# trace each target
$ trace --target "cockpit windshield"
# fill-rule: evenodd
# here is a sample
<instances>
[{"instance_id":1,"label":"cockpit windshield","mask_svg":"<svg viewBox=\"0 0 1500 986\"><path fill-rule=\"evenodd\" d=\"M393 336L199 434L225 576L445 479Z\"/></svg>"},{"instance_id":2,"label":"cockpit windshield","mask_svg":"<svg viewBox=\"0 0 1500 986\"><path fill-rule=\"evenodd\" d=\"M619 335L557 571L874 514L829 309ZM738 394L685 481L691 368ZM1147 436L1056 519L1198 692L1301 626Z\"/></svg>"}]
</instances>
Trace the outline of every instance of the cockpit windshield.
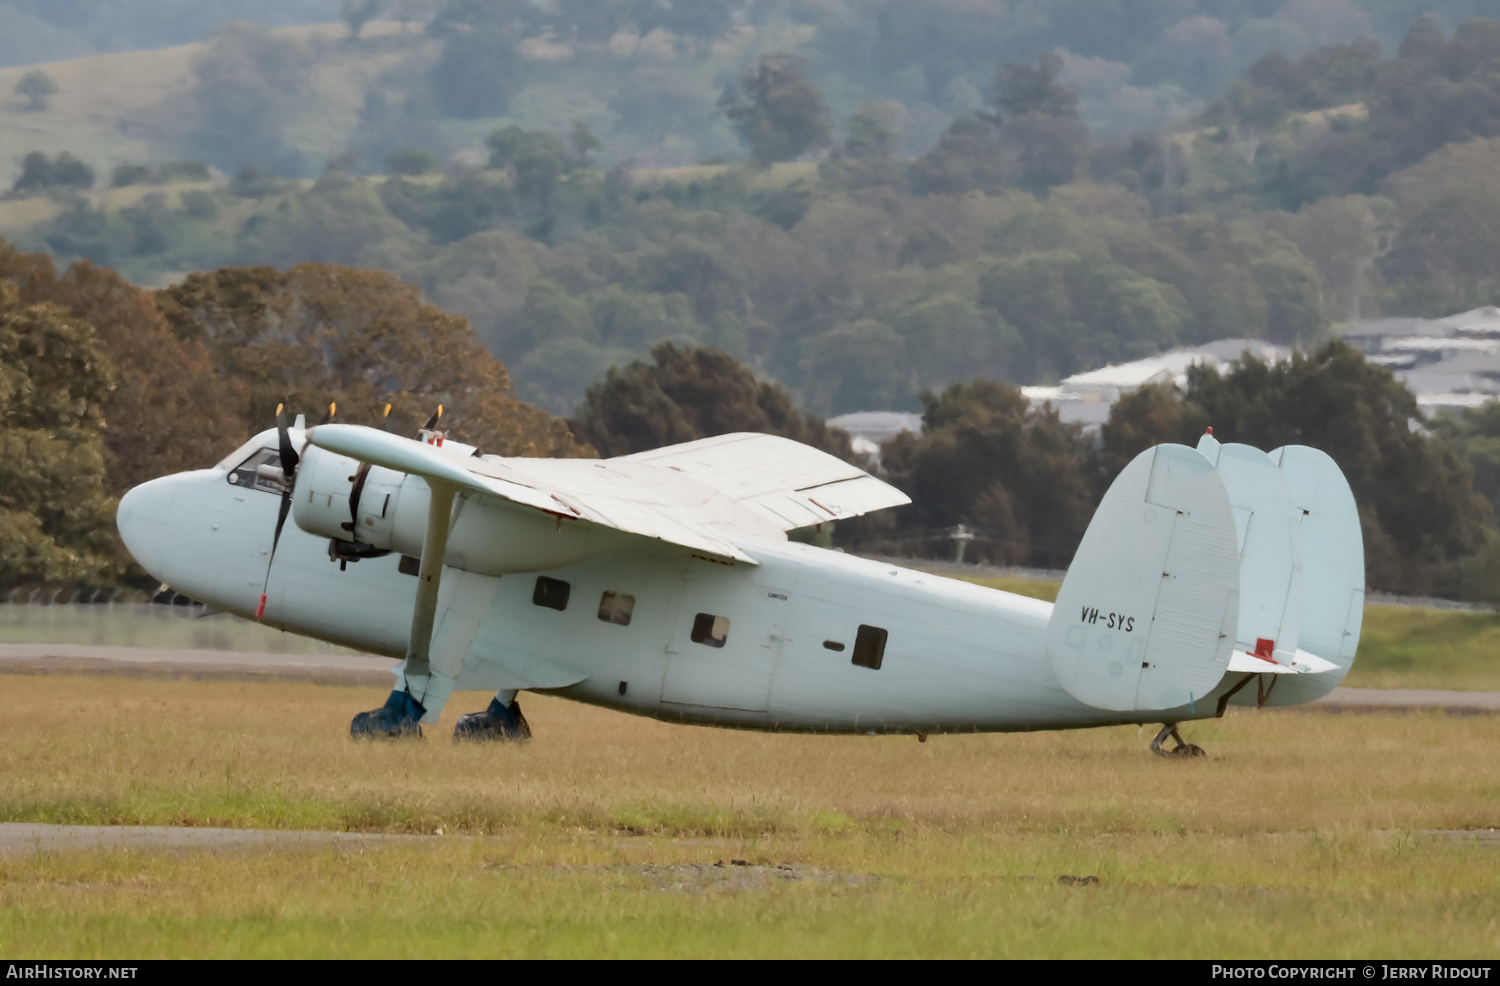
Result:
<instances>
[{"instance_id":1,"label":"cockpit windshield","mask_svg":"<svg viewBox=\"0 0 1500 986\"><path fill-rule=\"evenodd\" d=\"M260 448L255 450L246 458L228 471L227 481L233 485L279 494L283 491L282 486L258 471L260 466L270 466L280 472L280 459L279 450L272 448Z\"/></svg>"}]
</instances>

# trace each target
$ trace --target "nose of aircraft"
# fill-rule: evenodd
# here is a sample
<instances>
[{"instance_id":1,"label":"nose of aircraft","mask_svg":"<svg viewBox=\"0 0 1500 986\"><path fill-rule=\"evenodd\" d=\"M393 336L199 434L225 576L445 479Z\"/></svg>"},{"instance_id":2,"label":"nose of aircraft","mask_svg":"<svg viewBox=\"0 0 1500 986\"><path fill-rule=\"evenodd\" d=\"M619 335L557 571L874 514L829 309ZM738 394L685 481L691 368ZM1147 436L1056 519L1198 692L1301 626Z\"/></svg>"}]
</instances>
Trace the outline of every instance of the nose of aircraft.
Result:
<instances>
[{"instance_id":1,"label":"nose of aircraft","mask_svg":"<svg viewBox=\"0 0 1500 986\"><path fill-rule=\"evenodd\" d=\"M122 498L117 509L117 525L123 541L133 557L153 576L162 577L163 562L176 488L175 477L163 477L132 488Z\"/></svg>"}]
</instances>

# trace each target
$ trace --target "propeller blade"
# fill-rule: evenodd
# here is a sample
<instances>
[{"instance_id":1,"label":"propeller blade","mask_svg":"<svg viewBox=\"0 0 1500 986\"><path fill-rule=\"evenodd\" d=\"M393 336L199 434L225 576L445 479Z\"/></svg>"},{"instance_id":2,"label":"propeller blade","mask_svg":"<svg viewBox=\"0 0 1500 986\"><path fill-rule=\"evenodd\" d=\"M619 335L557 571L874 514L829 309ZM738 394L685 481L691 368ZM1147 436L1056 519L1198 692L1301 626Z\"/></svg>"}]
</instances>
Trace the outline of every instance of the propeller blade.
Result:
<instances>
[{"instance_id":1,"label":"propeller blade","mask_svg":"<svg viewBox=\"0 0 1500 986\"><path fill-rule=\"evenodd\" d=\"M391 430L390 416L393 404L389 403L384 404L383 419L384 431L390 432Z\"/></svg>"},{"instance_id":2,"label":"propeller blade","mask_svg":"<svg viewBox=\"0 0 1500 986\"><path fill-rule=\"evenodd\" d=\"M279 442L279 456L283 472L290 483L293 478L300 458L291 442L284 412L284 404L278 404L276 417Z\"/></svg>"},{"instance_id":3,"label":"propeller blade","mask_svg":"<svg viewBox=\"0 0 1500 986\"><path fill-rule=\"evenodd\" d=\"M256 611L256 620L262 619L267 603L267 589L274 556L292 504L291 495L297 468L300 458L291 441L285 415L285 404L278 404L276 417L279 445L279 456L284 480L280 505L262 591ZM331 404L330 416L334 409Z\"/></svg>"},{"instance_id":4,"label":"propeller blade","mask_svg":"<svg viewBox=\"0 0 1500 986\"><path fill-rule=\"evenodd\" d=\"M260 597L256 613L256 619L260 620L263 616L267 603L267 593L265 589L269 581L269 576L274 557L284 526L292 505L290 489L284 489L282 495L276 524L273 537L273 542L268 561L266 575L263 585L263 591Z\"/></svg>"},{"instance_id":5,"label":"propeller blade","mask_svg":"<svg viewBox=\"0 0 1500 986\"><path fill-rule=\"evenodd\" d=\"M443 406L439 404L436 411L427 422L422 430L431 431L435 429L439 423L443 413Z\"/></svg>"},{"instance_id":6,"label":"propeller blade","mask_svg":"<svg viewBox=\"0 0 1500 986\"><path fill-rule=\"evenodd\" d=\"M335 420L337 411L337 406L336 402L331 402L327 411L319 424L326 424L331 423Z\"/></svg>"}]
</instances>

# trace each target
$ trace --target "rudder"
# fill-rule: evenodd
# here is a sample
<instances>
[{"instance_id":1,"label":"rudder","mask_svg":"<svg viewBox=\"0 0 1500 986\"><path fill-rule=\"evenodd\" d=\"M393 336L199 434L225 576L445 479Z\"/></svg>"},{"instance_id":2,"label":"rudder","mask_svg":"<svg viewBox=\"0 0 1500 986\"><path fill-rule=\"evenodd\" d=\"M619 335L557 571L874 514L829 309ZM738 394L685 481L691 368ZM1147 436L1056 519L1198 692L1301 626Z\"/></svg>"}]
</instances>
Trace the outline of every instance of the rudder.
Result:
<instances>
[{"instance_id":1,"label":"rudder","mask_svg":"<svg viewBox=\"0 0 1500 986\"><path fill-rule=\"evenodd\" d=\"M1116 711L1167 709L1190 704L1213 689L1226 671L1236 629L1239 595L1239 564L1234 517L1226 491L1211 463L1194 449L1181 445L1159 445L1138 455L1111 485L1089 525L1059 593L1047 633L1047 654L1052 671L1064 690L1091 707Z\"/></svg>"}]
</instances>

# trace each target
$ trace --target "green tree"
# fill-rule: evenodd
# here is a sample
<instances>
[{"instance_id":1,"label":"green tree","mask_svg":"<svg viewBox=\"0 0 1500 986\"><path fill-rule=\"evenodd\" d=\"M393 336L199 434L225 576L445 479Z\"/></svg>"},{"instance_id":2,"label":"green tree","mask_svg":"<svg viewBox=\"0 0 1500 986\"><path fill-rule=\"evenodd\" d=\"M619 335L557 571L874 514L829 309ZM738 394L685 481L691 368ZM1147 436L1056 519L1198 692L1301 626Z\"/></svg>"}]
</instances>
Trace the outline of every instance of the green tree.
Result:
<instances>
[{"instance_id":1,"label":"green tree","mask_svg":"<svg viewBox=\"0 0 1500 986\"><path fill-rule=\"evenodd\" d=\"M952 549L943 532L962 522L978 535L969 555L1000 564L1024 564L1052 568L1065 568L1086 528L1094 502L1085 463L1087 443L1076 426L1065 426L1051 408L1036 409L1016 387L991 381L979 381L966 385L952 385L941 393L923 392L924 426L920 439L905 431L882 448L882 466L914 502L900 511L896 538L904 531L914 539L910 547L926 546L924 553L945 553Z\"/></svg>"},{"instance_id":2,"label":"green tree","mask_svg":"<svg viewBox=\"0 0 1500 986\"><path fill-rule=\"evenodd\" d=\"M26 109L29 113L46 110L48 97L58 92L58 87L52 78L39 68L25 73L14 88L16 93L27 98L28 102Z\"/></svg>"},{"instance_id":3,"label":"green tree","mask_svg":"<svg viewBox=\"0 0 1500 986\"><path fill-rule=\"evenodd\" d=\"M113 528L114 503L104 492L103 406L112 386L109 362L97 345L91 327L49 304L24 305L15 283L0 280L0 588L48 582L97 585L110 582L123 571Z\"/></svg>"},{"instance_id":4,"label":"green tree","mask_svg":"<svg viewBox=\"0 0 1500 986\"><path fill-rule=\"evenodd\" d=\"M1391 176L1388 183L1398 207L1392 246L1377 263L1389 286L1389 308L1403 313L1440 315L1500 301L1500 179L1495 169L1500 162L1500 137L1445 147L1415 166Z\"/></svg>"},{"instance_id":5,"label":"green tree","mask_svg":"<svg viewBox=\"0 0 1500 986\"><path fill-rule=\"evenodd\" d=\"M1277 227L1295 243L1298 251L1314 268L1317 275L1320 305L1326 318L1335 322L1357 322L1361 316L1363 299L1373 268L1385 244L1395 206L1390 200L1367 198L1363 196L1348 196L1343 198L1326 198L1302 206L1295 219Z\"/></svg>"},{"instance_id":6,"label":"green tree","mask_svg":"<svg viewBox=\"0 0 1500 986\"><path fill-rule=\"evenodd\" d=\"M1083 159L1090 135L1077 115L1078 93L1074 88L1055 81L1062 68L1061 58L1051 51L1038 56L1034 66L1012 59L1003 60L996 69L993 103L995 110L980 116L999 128L999 148L1002 153L1013 158L1019 181L1029 187L1039 189L1067 183L1073 180Z\"/></svg>"},{"instance_id":7,"label":"green tree","mask_svg":"<svg viewBox=\"0 0 1500 986\"><path fill-rule=\"evenodd\" d=\"M519 8L532 6L523 0L519 3L450 3L429 26L429 34L446 35L441 56L430 76L440 107L449 115L469 120L502 115L518 85L520 56L519 43L525 36L528 12Z\"/></svg>"},{"instance_id":8,"label":"green tree","mask_svg":"<svg viewBox=\"0 0 1500 986\"><path fill-rule=\"evenodd\" d=\"M154 293L133 286L113 271L78 261L59 276L49 256L23 253L0 240L0 286L14 285L23 305L57 306L73 319L92 327L94 343L106 354L113 368L113 386L103 404L105 455L105 492L114 497L155 476L208 466L245 438L251 425L240 414L243 397L240 383L219 377L202 343L177 339L158 311Z\"/></svg>"},{"instance_id":9,"label":"green tree","mask_svg":"<svg viewBox=\"0 0 1500 986\"><path fill-rule=\"evenodd\" d=\"M300 174L306 163L284 140L288 122L302 108L311 85L313 61L300 44L276 35L268 28L236 20L214 31L204 52L192 63L196 83L190 91L197 117L190 141L209 160L228 172L247 163L264 168L274 168L285 174Z\"/></svg>"},{"instance_id":10,"label":"green tree","mask_svg":"<svg viewBox=\"0 0 1500 986\"><path fill-rule=\"evenodd\" d=\"M998 125L1031 114L1068 118L1076 118L1079 95L1076 88L1056 82L1063 65L1061 58L1053 52L1044 52L1037 57L1035 66L1013 59L1005 59L996 68L993 103L997 111L989 118Z\"/></svg>"},{"instance_id":11,"label":"green tree","mask_svg":"<svg viewBox=\"0 0 1500 986\"><path fill-rule=\"evenodd\" d=\"M905 184L892 157L901 138L895 124L903 110L899 103L888 100L864 104L847 119L842 150L820 166L820 176L829 186L855 189L882 185L899 187Z\"/></svg>"},{"instance_id":12,"label":"green tree","mask_svg":"<svg viewBox=\"0 0 1500 986\"><path fill-rule=\"evenodd\" d=\"M453 243L493 227L516 214L516 202L507 183L502 177L478 168L464 168L446 176L435 188L396 178L380 183L376 193L385 209L409 227L426 230L438 245Z\"/></svg>"},{"instance_id":13,"label":"green tree","mask_svg":"<svg viewBox=\"0 0 1500 986\"><path fill-rule=\"evenodd\" d=\"M893 328L878 321L866 319L838 327L805 342L803 355L799 364L803 382L800 388L804 406L825 414L839 414L863 410L911 407L914 390L907 343Z\"/></svg>"},{"instance_id":14,"label":"green tree","mask_svg":"<svg viewBox=\"0 0 1500 986\"><path fill-rule=\"evenodd\" d=\"M563 423L513 397L506 368L479 343L467 321L422 302L419 291L387 273L329 265L303 264L282 272L266 267L230 268L195 274L157 294L161 309L178 337L204 343L220 375L248 388L241 414L255 428L271 420L277 402L288 401L298 410L317 413L335 400L345 421L379 423L384 402L393 404L392 423L399 431L413 430L441 403L447 410L444 419L455 438L482 446L488 452L512 455L583 455Z\"/></svg>"},{"instance_id":15,"label":"green tree","mask_svg":"<svg viewBox=\"0 0 1500 986\"><path fill-rule=\"evenodd\" d=\"M806 77L806 65L799 57L783 54L764 55L755 66L747 69L740 79L740 93L720 99L720 105L742 139L751 149L752 160L760 164L791 160L831 144L831 116L823 95Z\"/></svg>"},{"instance_id":16,"label":"green tree","mask_svg":"<svg viewBox=\"0 0 1500 986\"><path fill-rule=\"evenodd\" d=\"M84 190L94 187L95 175L93 169L67 152L60 152L55 159L50 159L42 152L33 151L27 154L22 160L22 172L13 185L13 193L26 194L53 188L72 188Z\"/></svg>"},{"instance_id":17,"label":"green tree","mask_svg":"<svg viewBox=\"0 0 1500 986\"><path fill-rule=\"evenodd\" d=\"M900 138L892 119L893 114L892 107L885 103L871 103L861 107L847 120L844 153L849 157L865 160L876 160L889 158L894 152Z\"/></svg>"},{"instance_id":18,"label":"green tree","mask_svg":"<svg viewBox=\"0 0 1500 986\"><path fill-rule=\"evenodd\" d=\"M979 190L994 192L1003 188L1014 176L1014 162L1003 156L993 138L990 127L976 117L959 116L950 126L933 149L912 163L908 177L912 192L916 194L951 194Z\"/></svg>"},{"instance_id":19,"label":"green tree","mask_svg":"<svg viewBox=\"0 0 1500 986\"><path fill-rule=\"evenodd\" d=\"M1185 299L1171 286L1115 262L1097 250L1080 255L1065 251L1031 254L997 265L981 279L980 301L1018 331L1030 355L1029 373L1021 373L1021 379L1054 379L1108 363L1140 358L1176 345L1189 316Z\"/></svg>"},{"instance_id":20,"label":"green tree","mask_svg":"<svg viewBox=\"0 0 1500 986\"><path fill-rule=\"evenodd\" d=\"M357 39L364 25L384 11L389 0L341 0L340 9L340 16L349 26L349 40Z\"/></svg>"},{"instance_id":21,"label":"green tree","mask_svg":"<svg viewBox=\"0 0 1500 986\"><path fill-rule=\"evenodd\" d=\"M432 173L441 169L442 161L434 152L424 148L412 147L397 147L385 154L384 163L389 172L393 174L412 176Z\"/></svg>"},{"instance_id":22,"label":"green tree","mask_svg":"<svg viewBox=\"0 0 1500 986\"><path fill-rule=\"evenodd\" d=\"M1449 412L1438 415L1432 423L1432 430L1449 442L1468 464L1474 475L1474 489L1488 501L1496 515L1500 517L1500 402L1490 401L1479 407L1457 414Z\"/></svg>"},{"instance_id":23,"label":"green tree","mask_svg":"<svg viewBox=\"0 0 1500 986\"><path fill-rule=\"evenodd\" d=\"M1480 556L1492 550L1498 534L1490 505L1474 490L1472 470L1448 442L1432 438L1412 426L1422 420L1413 395L1385 369L1366 362L1362 355L1341 342L1329 342L1312 354L1295 353L1290 360L1269 366L1252 359L1238 362L1226 373L1200 367L1190 370L1187 389L1177 409L1170 406L1178 399L1162 390L1146 388L1118 401L1102 434L1106 481L1136 453L1160 441L1195 442L1209 424L1219 440L1244 442L1268 450L1288 444L1305 444L1325 451L1340 465L1354 492L1363 525L1368 583L1379 589L1423 595L1489 597L1494 587L1475 584L1467 574Z\"/></svg>"},{"instance_id":24,"label":"green tree","mask_svg":"<svg viewBox=\"0 0 1500 986\"><path fill-rule=\"evenodd\" d=\"M545 216L552 211L554 196L561 178L570 170L571 161L567 145L557 134L541 131L526 131L514 124L490 135L486 143L491 149L490 168L509 170L513 176L515 195L532 216Z\"/></svg>"},{"instance_id":25,"label":"green tree","mask_svg":"<svg viewBox=\"0 0 1500 986\"><path fill-rule=\"evenodd\" d=\"M529 288L522 310L504 325L496 343L502 357L517 362L536 347L565 340L574 340L592 345L602 341L589 302L569 292L551 280L540 280Z\"/></svg>"},{"instance_id":26,"label":"green tree","mask_svg":"<svg viewBox=\"0 0 1500 986\"><path fill-rule=\"evenodd\" d=\"M679 238L662 248L645 253L640 259L635 274L636 283L642 290L666 293L680 293L687 297L697 318L706 325L722 310L737 314L741 307L743 280L740 273L717 244Z\"/></svg>"},{"instance_id":27,"label":"green tree","mask_svg":"<svg viewBox=\"0 0 1500 986\"><path fill-rule=\"evenodd\" d=\"M122 164L115 167L111 173L111 187L127 187L146 183L151 178L151 169L143 165L133 164Z\"/></svg>"},{"instance_id":28,"label":"green tree","mask_svg":"<svg viewBox=\"0 0 1500 986\"><path fill-rule=\"evenodd\" d=\"M1390 161L1398 168L1415 162L1446 144L1500 136L1500 44L1500 21L1473 19L1460 25L1446 45L1425 16L1413 29L1395 59L1380 65L1368 102L1371 126L1389 149Z\"/></svg>"},{"instance_id":29,"label":"green tree","mask_svg":"<svg viewBox=\"0 0 1500 986\"><path fill-rule=\"evenodd\" d=\"M773 382L757 380L751 370L727 353L706 347L678 346L666 341L651 348L652 364L637 360L624 367L612 367L603 380L588 388L585 400L568 423L579 441L587 442L606 456L621 455L733 432L760 432L788 437L852 461L854 457L847 432L828 427L820 417L797 410L788 391Z\"/></svg>"},{"instance_id":30,"label":"green tree","mask_svg":"<svg viewBox=\"0 0 1500 986\"><path fill-rule=\"evenodd\" d=\"M650 344L664 337L691 336L701 331L692 313L687 296L678 292L664 293L632 291L618 284L612 284L603 291L592 294L589 298L594 323L599 333L608 344L635 352L645 352Z\"/></svg>"},{"instance_id":31,"label":"green tree","mask_svg":"<svg viewBox=\"0 0 1500 986\"><path fill-rule=\"evenodd\" d=\"M602 149L602 144L581 120L573 120L568 142L572 160L579 164L587 164L591 155Z\"/></svg>"}]
</instances>

